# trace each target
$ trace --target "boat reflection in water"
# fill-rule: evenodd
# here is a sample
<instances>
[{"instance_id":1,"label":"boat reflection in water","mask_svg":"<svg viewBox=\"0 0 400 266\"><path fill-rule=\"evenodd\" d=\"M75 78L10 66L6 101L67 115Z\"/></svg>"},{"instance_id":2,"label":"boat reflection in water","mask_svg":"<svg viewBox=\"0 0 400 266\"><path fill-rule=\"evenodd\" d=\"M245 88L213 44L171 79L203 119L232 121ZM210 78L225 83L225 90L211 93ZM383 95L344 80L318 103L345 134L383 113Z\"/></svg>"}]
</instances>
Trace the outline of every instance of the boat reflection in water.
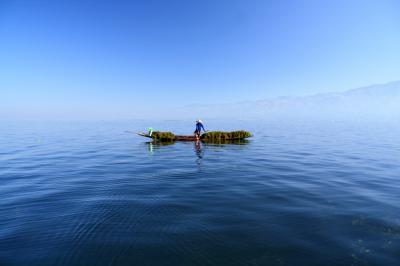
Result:
<instances>
[{"instance_id":1,"label":"boat reflection in water","mask_svg":"<svg viewBox=\"0 0 400 266\"><path fill-rule=\"evenodd\" d=\"M222 148L231 145L246 145L250 143L250 141L245 139L241 140L225 140L209 142L195 141L193 141L195 154L200 160L203 159L204 155L204 151L207 149L214 149L218 147ZM163 141L153 141L149 142L145 142L148 147L148 151L153 154L155 151L160 149L167 148L167 146L171 146L178 143L176 142L178 141L171 141L167 142ZM177 142L186 146L190 146L190 142Z\"/></svg>"},{"instance_id":2,"label":"boat reflection in water","mask_svg":"<svg viewBox=\"0 0 400 266\"><path fill-rule=\"evenodd\" d=\"M148 147L148 151L151 153L155 152L153 151L156 150L157 150L163 147L163 146L167 146L175 144L175 142L164 142L153 141L149 142L145 142L145 143Z\"/></svg>"}]
</instances>

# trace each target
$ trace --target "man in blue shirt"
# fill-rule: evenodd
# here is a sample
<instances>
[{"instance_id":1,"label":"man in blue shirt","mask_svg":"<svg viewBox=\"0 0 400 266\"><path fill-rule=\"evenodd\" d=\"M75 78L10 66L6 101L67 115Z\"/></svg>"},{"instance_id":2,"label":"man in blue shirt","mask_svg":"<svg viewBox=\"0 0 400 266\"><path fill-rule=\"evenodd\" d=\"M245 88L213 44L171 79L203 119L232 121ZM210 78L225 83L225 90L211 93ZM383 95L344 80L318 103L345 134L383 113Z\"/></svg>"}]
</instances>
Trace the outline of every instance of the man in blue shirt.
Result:
<instances>
[{"instance_id":1,"label":"man in blue shirt","mask_svg":"<svg viewBox=\"0 0 400 266\"><path fill-rule=\"evenodd\" d=\"M197 140L201 139L200 138L201 132L202 129L205 133L207 131L205 130L201 120L199 119L197 120L196 121L196 130L195 128L194 134Z\"/></svg>"}]
</instances>

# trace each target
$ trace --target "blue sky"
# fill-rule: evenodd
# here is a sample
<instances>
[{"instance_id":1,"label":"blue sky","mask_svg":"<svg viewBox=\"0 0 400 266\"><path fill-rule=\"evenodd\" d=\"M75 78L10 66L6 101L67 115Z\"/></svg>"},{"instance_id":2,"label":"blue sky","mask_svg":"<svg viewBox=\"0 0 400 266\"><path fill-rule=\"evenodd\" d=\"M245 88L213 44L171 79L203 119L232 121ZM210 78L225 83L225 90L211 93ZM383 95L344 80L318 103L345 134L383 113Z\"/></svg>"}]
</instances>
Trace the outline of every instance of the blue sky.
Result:
<instances>
[{"instance_id":1,"label":"blue sky","mask_svg":"<svg viewBox=\"0 0 400 266\"><path fill-rule=\"evenodd\" d=\"M349 89L376 83L383 83L400 79L400 1L367 1L334 1L253 1L180 0L104 1L0 1L0 118L9 117L100 117L143 117L155 110L196 103L219 103L261 99L283 95L301 95Z\"/></svg>"}]
</instances>

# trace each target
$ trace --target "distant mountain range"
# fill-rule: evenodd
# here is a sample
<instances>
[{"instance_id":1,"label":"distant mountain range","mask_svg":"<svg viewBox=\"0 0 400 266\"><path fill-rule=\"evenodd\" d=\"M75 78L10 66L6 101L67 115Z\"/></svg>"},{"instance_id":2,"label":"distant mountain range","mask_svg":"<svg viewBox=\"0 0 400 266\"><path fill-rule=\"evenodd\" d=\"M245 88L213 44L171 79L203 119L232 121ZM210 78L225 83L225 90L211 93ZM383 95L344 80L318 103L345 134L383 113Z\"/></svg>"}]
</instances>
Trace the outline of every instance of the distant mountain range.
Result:
<instances>
[{"instance_id":1,"label":"distant mountain range","mask_svg":"<svg viewBox=\"0 0 400 266\"><path fill-rule=\"evenodd\" d=\"M177 116L192 117L223 118L228 118L232 117L241 119L252 118L274 119L297 118L311 118L334 119L357 118L395 118L400 119L400 81L390 83L374 85L346 91L339 93L326 93L300 97L283 97L254 101L249 101L226 104L201 105L201 104L186 106L175 110Z\"/></svg>"}]
</instances>

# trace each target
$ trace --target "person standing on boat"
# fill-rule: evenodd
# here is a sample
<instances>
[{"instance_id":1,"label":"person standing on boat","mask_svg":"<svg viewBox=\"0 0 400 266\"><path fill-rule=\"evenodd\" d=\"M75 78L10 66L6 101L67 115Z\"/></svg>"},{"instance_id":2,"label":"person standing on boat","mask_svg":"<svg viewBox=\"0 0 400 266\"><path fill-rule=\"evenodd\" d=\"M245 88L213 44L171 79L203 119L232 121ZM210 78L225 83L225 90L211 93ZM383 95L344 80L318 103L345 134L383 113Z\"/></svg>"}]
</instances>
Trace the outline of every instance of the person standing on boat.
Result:
<instances>
[{"instance_id":1,"label":"person standing on boat","mask_svg":"<svg viewBox=\"0 0 400 266\"><path fill-rule=\"evenodd\" d=\"M205 133L207 131L205 130L201 120L199 119L197 120L196 121L196 128L194 132L194 134L196 138L196 140L199 140L200 139L201 131L202 129Z\"/></svg>"}]
</instances>

